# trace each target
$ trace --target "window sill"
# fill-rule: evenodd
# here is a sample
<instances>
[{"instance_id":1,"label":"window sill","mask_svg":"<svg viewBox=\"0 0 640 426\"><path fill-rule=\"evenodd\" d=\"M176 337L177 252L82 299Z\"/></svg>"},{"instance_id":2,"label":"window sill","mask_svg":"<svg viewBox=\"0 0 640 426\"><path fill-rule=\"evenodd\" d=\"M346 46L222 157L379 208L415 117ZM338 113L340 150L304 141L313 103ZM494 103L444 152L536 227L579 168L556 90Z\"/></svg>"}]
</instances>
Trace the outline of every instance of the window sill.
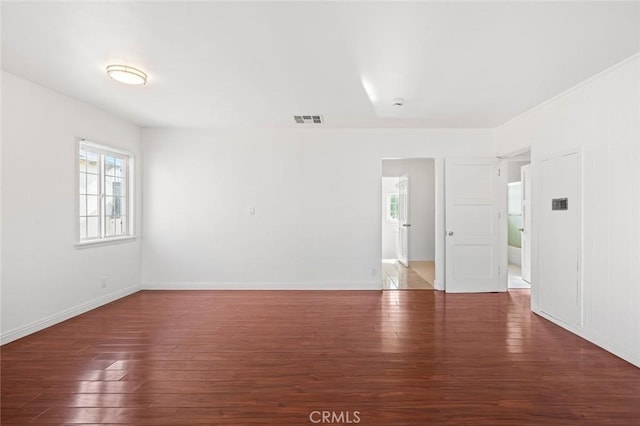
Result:
<instances>
[{"instance_id":1,"label":"window sill","mask_svg":"<svg viewBox=\"0 0 640 426\"><path fill-rule=\"evenodd\" d=\"M79 249L99 246L117 244L135 241L138 238L135 236L127 236L125 237L121 237L105 239L88 241L79 242L74 245Z\"/></svg>"}]
</instances>

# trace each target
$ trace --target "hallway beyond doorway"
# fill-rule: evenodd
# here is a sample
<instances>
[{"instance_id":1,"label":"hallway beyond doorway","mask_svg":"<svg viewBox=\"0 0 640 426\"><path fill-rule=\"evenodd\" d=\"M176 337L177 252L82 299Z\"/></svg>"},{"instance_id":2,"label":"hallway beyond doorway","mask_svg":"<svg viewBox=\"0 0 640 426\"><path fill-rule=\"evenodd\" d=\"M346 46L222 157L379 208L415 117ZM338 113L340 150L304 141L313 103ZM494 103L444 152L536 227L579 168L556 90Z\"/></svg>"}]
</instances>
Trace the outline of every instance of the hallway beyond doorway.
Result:
<instances>
[{"instance_id":1,"label":"hallway beyond doorway","mask_svg":"<svg viewBox=\"0 0 640 426\"><path fill-rule=\"evenodd\" d=\"M384 259L382 262L383 290L435 290L434 286L435 272L435 265L433 261L409 261L409 267L405 267L395 259Z\"/></svg>"},{"instance_id":2,"label":"hallway beyond doorway","mask_svg":"<svg viewBox=\"0 0 640 426\"><path fill-rule=\"evenodd\" d=\"M530 289L532 285L523 280L521 272L521 266L519 265L510 263L508 266L508 289Z\"/></svg>"}]
</instances>

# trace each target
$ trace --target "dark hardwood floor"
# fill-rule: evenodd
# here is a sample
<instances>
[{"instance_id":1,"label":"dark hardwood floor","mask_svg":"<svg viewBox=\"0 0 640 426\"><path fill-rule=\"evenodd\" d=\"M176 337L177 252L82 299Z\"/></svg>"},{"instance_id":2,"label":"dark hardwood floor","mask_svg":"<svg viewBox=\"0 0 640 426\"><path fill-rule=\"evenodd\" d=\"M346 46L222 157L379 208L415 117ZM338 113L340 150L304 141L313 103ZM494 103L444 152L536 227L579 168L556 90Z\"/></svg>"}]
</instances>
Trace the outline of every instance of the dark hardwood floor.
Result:
<instances>
[{"instance_id":1,"label":"dark hardwood floor","mask_svg":"<svg viewBox=\"0 0 640 426\"><path fill-rule=\"evenodd\" d=\"M123 423L135 425L299 425L328 424L321 418L343 424L384 425L474 424L511 425L640 424L640 369L530 313L528 290L501 294L451 295L426 291L362 292L144 291L2 347L2 426L32 424L96 424Z\"/></svg>"}]
</instances>

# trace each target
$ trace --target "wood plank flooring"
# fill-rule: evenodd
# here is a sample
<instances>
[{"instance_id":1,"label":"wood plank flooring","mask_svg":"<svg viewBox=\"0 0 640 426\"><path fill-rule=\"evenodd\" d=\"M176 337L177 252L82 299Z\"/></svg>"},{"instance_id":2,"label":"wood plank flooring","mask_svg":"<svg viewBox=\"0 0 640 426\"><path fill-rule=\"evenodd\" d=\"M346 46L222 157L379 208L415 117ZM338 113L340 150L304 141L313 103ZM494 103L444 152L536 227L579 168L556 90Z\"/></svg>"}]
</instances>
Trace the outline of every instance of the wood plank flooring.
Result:
<instances>
[{"instance_id":1,"label":"wood plank flooring","mask_svg":"<svg viewBox=\"0 0 640 426\"><path fill-rule=\"evenodd\" d=\"M638 424L640 420L640 369L530 313L528 290L502 294L448 295L440 292L418 291L361 292L143 291L2 347L1 425L117 424L154 425L312 425L327 411L334 424L355 424L356 417L362 425L398 425L463 424L514 425Z\"/></svg>"},{"instance_id":2,"label":"wood plank flooring","mask_svg":"<svg viewBox=\"0 0 640 426\"><path fill-rule=\"evenodd\" d=\"M435 261L409 261L409 267L414 271L433 288L435 280Z\"/></svg>"}]
</instances>

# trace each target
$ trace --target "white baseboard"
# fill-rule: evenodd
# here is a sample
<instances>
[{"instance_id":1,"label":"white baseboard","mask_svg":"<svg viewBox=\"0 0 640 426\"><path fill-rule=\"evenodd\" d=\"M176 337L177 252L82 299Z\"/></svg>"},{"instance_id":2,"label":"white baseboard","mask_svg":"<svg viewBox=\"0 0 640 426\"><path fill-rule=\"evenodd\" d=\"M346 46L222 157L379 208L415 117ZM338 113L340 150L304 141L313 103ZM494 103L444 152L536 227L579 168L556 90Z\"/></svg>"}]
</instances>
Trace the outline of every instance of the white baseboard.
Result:
<instances>
[{"instance_id":1,"label":"white baseboard","mask_svg":"<svg viewBox=\"0 0 640 426\"><path fill-rule=\"evenodd\" d=\"M636 354L630 353L615 343L610 341L604 337L592 331L582 327L572 326L561 321L537 309L532 309L533 312L542 317L590 342L634 365L640 368L640 354Z\"/></svg>"},{"instance_id":2,"label":"white baseboard","mask_svg":"<svg viewBox=\"0 0 640 426\"><path fill-rule=\"evenodd\" d=\"M238 282L228 282L224 283L218 282L151 282L143 283L142 289L147 290L304 290L382 290L382 283L377 282L359 283L283 283L261 282L256 283Z\"/></svg>"},{"instance_id":3,"label":"white baseboard","mask_svg":"<svg viewBox=\"0 0 640 426\"><path fill-rule=\"evenodd\" d=\"M138 283L126 288L119 290L57 313L24 326L7 331L0 336L0 344L5 344L26 336L84 313L129 295L140 291L141 287Z\"/></svg>"}]
</instances>

